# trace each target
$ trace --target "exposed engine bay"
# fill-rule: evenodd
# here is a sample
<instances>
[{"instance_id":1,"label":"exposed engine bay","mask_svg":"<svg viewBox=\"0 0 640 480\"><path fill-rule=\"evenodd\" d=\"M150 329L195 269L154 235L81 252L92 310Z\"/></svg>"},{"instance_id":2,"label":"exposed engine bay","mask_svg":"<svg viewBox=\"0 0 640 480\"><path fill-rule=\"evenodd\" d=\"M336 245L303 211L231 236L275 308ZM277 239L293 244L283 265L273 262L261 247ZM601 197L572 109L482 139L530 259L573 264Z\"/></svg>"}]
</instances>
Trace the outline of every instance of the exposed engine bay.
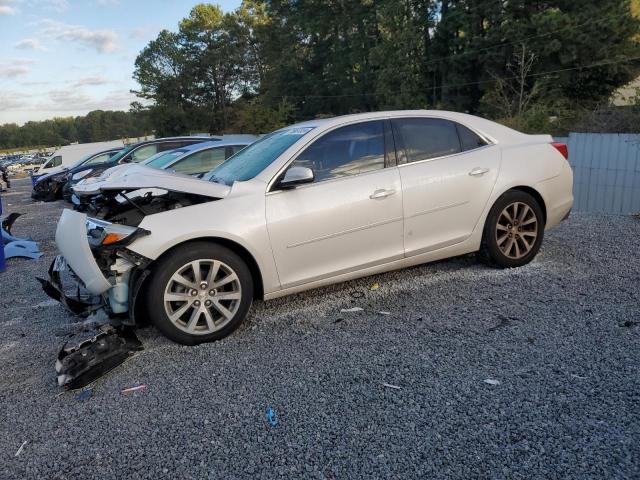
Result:
<instances>
[{"instance_id":1,"label":"exposed engine bay","mask_svg":"<svg viewBox=\"0 0 640 480\"><path fill-rule=\"evenodd\" d=\"M218 200L216 198L185 192L178 192L157 188L146 188L144 189L136 189L108 190L91 197L80 197L79 203L74 206L75 210L87 213L89 216L128 226L138 226L145 216L198 204Z\"/></svg>"}]
</instances>

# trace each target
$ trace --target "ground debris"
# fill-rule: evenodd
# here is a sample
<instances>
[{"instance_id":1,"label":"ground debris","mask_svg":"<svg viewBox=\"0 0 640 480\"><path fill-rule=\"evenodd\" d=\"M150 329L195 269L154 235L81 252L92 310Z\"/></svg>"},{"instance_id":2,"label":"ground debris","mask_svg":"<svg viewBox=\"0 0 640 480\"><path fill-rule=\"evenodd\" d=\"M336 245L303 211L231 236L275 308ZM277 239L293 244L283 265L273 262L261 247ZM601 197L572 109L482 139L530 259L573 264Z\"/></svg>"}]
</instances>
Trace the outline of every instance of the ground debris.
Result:
<instances>
[{"instance_id":1,"label":"ground debris","mask_svg":"<svg viewBox=\"0 0 640 480\"><path fill-rule=\"evenodd\" d=\"M484 383L495 386L499 385L502 383L498 380L492 379L486 379L485 378Z\"/></svg>"},{"instance_id":2,"label":"ground debris","mask_svg":"<svg viewBox=\"0 0 640 480\"><path fill-rule=\"evenodd\" d=\"M383 383L382 385L387 388L396 389L398 390L402 388L399 386L387 383Z\"/></svg>"},{"instance_id":3,"label":"ground debris","mask_svg":"<svg viewBox=\"0 0 640 480\"><path fill-rule=\"evenodd\" d=\"M28 441L24 441L14 455L16 457L18 457L20 455Z\"/></svg>"},{"instance_id":4,"label":"ground debris","mask_svg":"<svg viewBox=\"0 0 640 480\"><path fill-rule=\"evenodd\" d=\"M127 395L125 394L133 393L146 390L147 386L148 385L142 384L140 385L128 388L122 390L121 393Z\"/></svg>"},{"instance_id":5,"label":"ground debris","mask_svg":"<svg viewBox=\"0 0 640 480\"><path fill-rule=\"evenodd\" d=\"M351 308L345 308L341 309L341 313L352 313L357 312L364 311L364 309L360 307L353 307Z\"/></svg>"},{"instance_id":6,"label":"ground debris","mask_svg":"<svg viewBox=\"0 0 640 480\"><path fill-rule=\"evenodd\" d=\"M110 325L105 325L99 328L98 333L88 339L75 344L64 343L56 362L56 370L58 377L58 384L68 390L74 390L85 387L121 364L138 351L142 350L143 346L131 329L123 328L116 328Z\"/></svg>"}]
</instances>

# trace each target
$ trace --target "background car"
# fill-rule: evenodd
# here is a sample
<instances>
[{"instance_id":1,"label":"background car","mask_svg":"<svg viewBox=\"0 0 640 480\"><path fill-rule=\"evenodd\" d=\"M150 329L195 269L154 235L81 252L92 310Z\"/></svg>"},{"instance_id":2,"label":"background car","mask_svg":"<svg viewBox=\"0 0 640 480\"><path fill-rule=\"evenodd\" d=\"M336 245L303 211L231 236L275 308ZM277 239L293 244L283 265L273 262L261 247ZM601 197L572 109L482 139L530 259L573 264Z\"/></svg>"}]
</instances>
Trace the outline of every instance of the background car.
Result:
<instances>
[{"instance_id":1,"label":"background car","mask_svg":"<svg viewBox=\"0 0 640 480\"><path fill-rule=\"evenodd\" d=\"M63 199L70 201L73 194L72 186L84 178L90 176L98 176L104 171L114 166L129 163L139 163L160 152L171 150L178 148L203 142L220 141L220 138L208 136L186 136L182 137L169 137L143 141L129 146L106 162L96 165L80 166L69 170L67 180L63 190Z\"/></svg>"},{"instance_id":2,"label":"background car","mask_svg":"<svg viewBox=\"0 0 640 480\"><path fill-rule=\"evenodd\" d=\"M122 151L123 147L116 147L111 149L105 150L86 156L71 166L71 168L59 167L54 171L48 174L38 177L34 183L31 196L34 200L43 201L53 201L62 198L62 190L68 179L70 169L99 164L106 162L118 153Z\"/></svg>"},{"instance_id":3,"label":"background car","mask_svg":"<svg viewBox=\"0 0 640 480\"><path fill-rule=\"evenodd\" d=\"M188 175L201 176L210 171L217 166L230 157L255 141L258 137L257 136L246 140L229 140L217 142L207 142L177 149L167 152L157 154L141 163L144 165L150 167Z\"/></svg>"}]
</instances>

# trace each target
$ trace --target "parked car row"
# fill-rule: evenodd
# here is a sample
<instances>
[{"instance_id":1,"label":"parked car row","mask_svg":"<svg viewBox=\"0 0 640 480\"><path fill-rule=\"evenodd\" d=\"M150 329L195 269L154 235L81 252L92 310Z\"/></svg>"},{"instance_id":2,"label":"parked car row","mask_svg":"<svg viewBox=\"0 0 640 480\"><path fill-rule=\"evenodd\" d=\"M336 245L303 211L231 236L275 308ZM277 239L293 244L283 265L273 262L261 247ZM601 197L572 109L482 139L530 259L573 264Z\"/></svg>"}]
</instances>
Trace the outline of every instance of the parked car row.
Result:
<instances>
[{"instance_id":1,"label":"parked car row","mask_svg":"<svg viewBox=\"0 0 640 480\"><path fill-rule=\"evenodd\" d=\"M254 136L240 135L242 136L230 136L224 141L222 137L200 136L193 136L162 138L142 141L128 146L108 149L87 156L67 167L58 167L48 174L40 177L35 181L31 198L42 201L53 201L63 198L68 201L72 201L74 185L85 180L100 178L101 174L118 166L124 167L133 164L143 163L150 159L154 161L148 167L170 169L177 172L193 175L197 174L202 175L254 140ZM199 144L205 144L202 149L188 149Z\"/></svg>"},{"instance_id":2,"label":"parked car row","mask_svg":"<svg viewBox=\"0 0 640 480\"><path fill-rule=\"evenodd\" d=\"M282 128L244 147L213 138L193 139L161 139L127 148L100 167L79 167L69 178L77 210L65 209L57 227L56 241L61 254L50 268L51 279L45 290L76 312L93 311L97 304L129 326L150 320L170 339L188 345L220 339L234 331L247 315L254 299L268 299L367 275L474 252L492 266L507 268L525 265L539 252L545 230L556 226L568 216L573 204L572 175L566 145L555 143L549 135L527 135L481 118L459 113L436 111L398 111L362 114L315 120ZM74 272L74 299L67 298L60 274L70 268Z\"/></svg>"}]
</instances>

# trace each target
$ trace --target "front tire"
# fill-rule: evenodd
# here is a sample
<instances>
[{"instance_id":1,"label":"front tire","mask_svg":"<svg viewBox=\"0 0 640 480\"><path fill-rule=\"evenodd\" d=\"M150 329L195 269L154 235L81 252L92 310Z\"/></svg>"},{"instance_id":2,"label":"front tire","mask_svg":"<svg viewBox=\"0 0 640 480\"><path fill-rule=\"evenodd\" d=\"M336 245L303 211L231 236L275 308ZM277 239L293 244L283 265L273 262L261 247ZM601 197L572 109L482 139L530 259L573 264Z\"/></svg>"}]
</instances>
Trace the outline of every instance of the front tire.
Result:
<instances>
[{"instance_id":1,"label":"front tire","mask_svg":"<svg viewBox=\"0 0 640 480\"><path fill-rule=\"evenodd\" d=\"M485 225L479 257L486 264L500 268L511 268L523 266L531 262L538 252L542 244L544 233L544 218L541 206L533 196L525 192L517 190L511 190L502 195L493 206L488 215Z\"/></svg>"},{"instance_id":2,"label":"front tire","mask_svg":"<svg viewBox=\"0 0 640 480\"><path fill-rule=\"evenodd\" d=\"M202 242L195 242L181 246L160 260L154 269L147 292L147 303L150 317L156 326L166 337L180 344L191 345L218 340L227 336L237 329L247 315L253 299L253 283L250 271L246 264L236 253L225 247L214 243Z\"/></svg>"}]
</instances>

